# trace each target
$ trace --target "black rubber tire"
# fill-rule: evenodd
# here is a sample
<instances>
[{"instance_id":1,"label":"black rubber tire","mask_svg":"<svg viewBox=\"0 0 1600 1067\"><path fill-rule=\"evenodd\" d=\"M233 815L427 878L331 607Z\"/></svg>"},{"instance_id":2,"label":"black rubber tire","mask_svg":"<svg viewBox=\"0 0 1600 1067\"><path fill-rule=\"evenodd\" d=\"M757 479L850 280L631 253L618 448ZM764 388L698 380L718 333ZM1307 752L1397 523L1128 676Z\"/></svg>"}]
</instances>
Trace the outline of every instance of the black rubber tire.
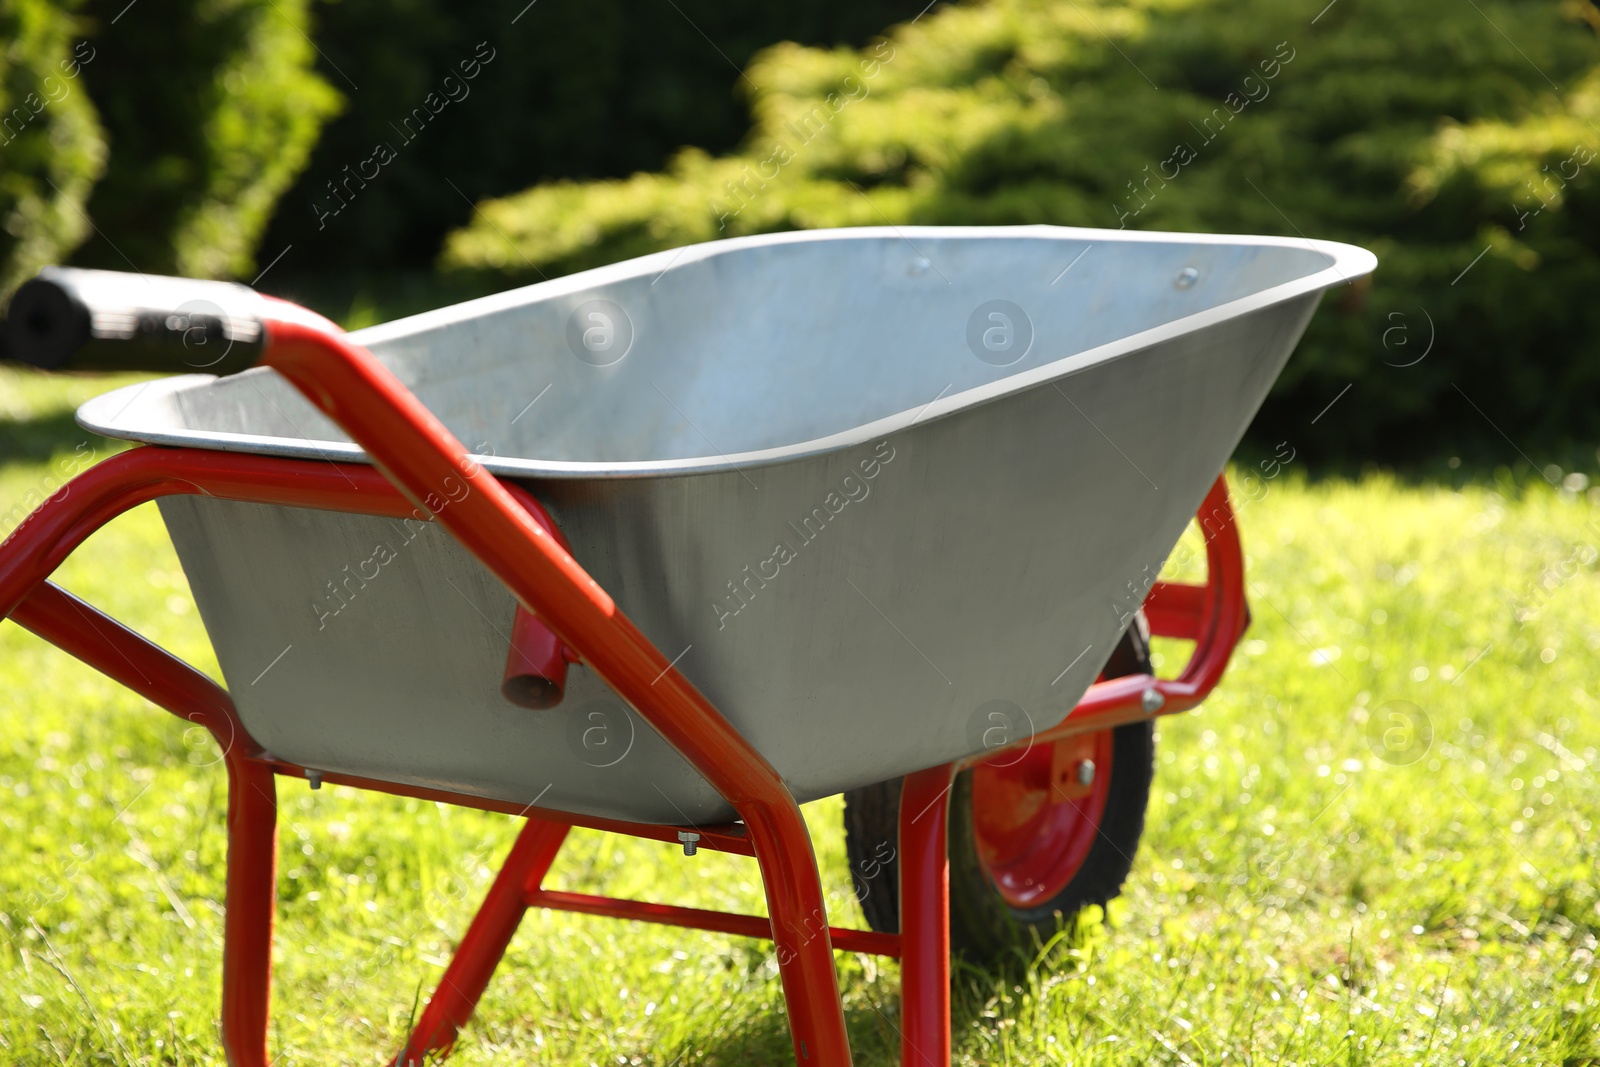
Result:
<instances>
[{"instance_id":1,"label":"black rubber tire","mask_svg":"<svg viewBox=\"0 0 1600 1067\"><path fill-rule=\"evenodd\" d=\"M951 951L971 963L989 967L1017 949L1028 950L1053 936L1089 905L1102 905L1119 894L1132 865L1142 833L1154 768L1154 723L1138 722L1115 728L1113 739L1112 776L1099 834L1077 874L1059 895L1037 909L1020 910L1005 903L980 862L973 837L970 770L958 775L951 791L948 827L950 878ZM844 824L853 884L869 927L879 932L899 932L897 836L901 779L892 779L845 793ZM1140 616L1119 644L1102 675L1111 678L1150 671L1148 629Z\"/></svg>"}]
</instances>

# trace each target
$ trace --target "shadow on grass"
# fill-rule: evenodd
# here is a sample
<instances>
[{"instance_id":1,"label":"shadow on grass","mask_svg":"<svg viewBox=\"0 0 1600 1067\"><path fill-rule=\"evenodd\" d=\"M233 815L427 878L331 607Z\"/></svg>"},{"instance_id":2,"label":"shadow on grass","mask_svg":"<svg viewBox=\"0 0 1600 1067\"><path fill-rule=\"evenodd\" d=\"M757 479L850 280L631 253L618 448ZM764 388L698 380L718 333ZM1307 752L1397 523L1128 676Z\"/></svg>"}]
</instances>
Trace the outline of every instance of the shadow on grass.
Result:
<instances>
[{"instance_id":1,"label":"shadow on grass","mask_svg":"<svg viewBox=\"0 0 1600 1067\"><path fill-rule=\"evenodd\" d=\"M890 982L881 982L878 988L852 990L846 997L845 1020L854 1064L858 1067L896 1067L901 1064L900 1008L897 988ZM768 1065L786 1067L795 1063L787 1016L777 1012L769 1012L733 1024L713 1040L697 1046L696 1062L712 1067L732 1067L736 1065ZM914 1057L906 1062L911 1067L920 1067ZM962 1032L962 1024L954 1023L955 1032ZM934 1061L930 1055L924 1062L931 1065Z\"/></svg>"},{"instance_id":2,"label":"shadow on grass","mask_svg":"<svg viewBox=\"0 0 1600 1067\"><path fill-rule=\"evenodd\" d=\"M788 1067L796 1062L786 1015L776 1011L767 1012L731 1022L722 1032L694 1046L694 1052L683 1058L710 1067L729 1067L749 1065ZM846 1008L845 1017L854 1064L858 1067L881 1067L899 1063L898 1037L891 1031L885 1039L883 1032L888 1029L872 1005L861 1004L858 994Z\"/></svg>"},{"instance_id":3,"label":"shadow on grass","mask_svg":"<svg viewBox=\"0 0 1600 1067\"><path fill-rule=\"evenodd\" d=\"M902 1009L899 982L881 971L874 981L841 957L841 981L847 1030L855 1067L901 1067ZM696 1061L712 1067L755 1064L788 1066L795 1062L787 1016L775 1010L730 1023L724 1031L696 1047ZM963 1035L970 1034L997 992L1018 983L1027 988L1030 964L1019 957L986 971L957 962L952 966L951 1021L952 1049L959 1049ZM931 1051L925 1057L910 1056L904 1060L904 1067L931 1067L936 1061Z\"/></svg>"}]
</instances>

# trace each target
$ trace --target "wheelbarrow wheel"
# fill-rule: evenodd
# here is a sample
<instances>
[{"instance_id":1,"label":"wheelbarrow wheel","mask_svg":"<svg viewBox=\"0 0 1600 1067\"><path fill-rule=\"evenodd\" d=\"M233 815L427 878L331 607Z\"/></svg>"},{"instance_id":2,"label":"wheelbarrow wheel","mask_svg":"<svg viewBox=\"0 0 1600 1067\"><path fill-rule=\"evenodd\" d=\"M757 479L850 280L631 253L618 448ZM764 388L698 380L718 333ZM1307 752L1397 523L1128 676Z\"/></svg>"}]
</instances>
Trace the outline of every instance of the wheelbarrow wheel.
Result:
<instances>
[{"instance_id":1,"label":"wheelbarrow wheel","mask_svg":"<svg viewBox=\"0 0 1600 1067\"><path fill-rule=\"evenodd\" d=\"M1138 722L1032 749L1008 766L980 766L959 773L952 787L948 820L951 950L974 964L991 965L1016 948L1026 950L1048 939L1090 905L1103 905L1121 891L1142 834L1154 764L1154 724ZM846 844L855 890L868 925L879 932L899 932L898 841L900 778L852 790L845 795ZM1101 676L1111 678L1150 671L1148 630L1141 615L1123 638ZM1067 788L1060 788L1061 771L1067 771Z\"/></svg>"}]
</instances>

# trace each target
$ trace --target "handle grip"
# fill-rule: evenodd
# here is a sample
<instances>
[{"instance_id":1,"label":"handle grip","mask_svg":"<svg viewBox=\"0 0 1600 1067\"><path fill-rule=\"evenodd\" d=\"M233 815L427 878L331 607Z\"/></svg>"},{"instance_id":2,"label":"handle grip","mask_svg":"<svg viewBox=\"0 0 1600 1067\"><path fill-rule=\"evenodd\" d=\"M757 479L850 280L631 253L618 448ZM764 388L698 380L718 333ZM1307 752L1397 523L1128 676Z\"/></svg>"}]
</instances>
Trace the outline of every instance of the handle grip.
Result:
<instances>
[{"instance_id":1,"label":"handle grip","mask_svg":"<svg viewBox=\"0 0 1600 1067\"><path fill-rule=\"evenodd\" d=\"M2 326L5 357L46 370L125 371L230 374L256 366L266 346L266 299L240 284L50 266L16 290Z\"/></svg>"}]
</instances>

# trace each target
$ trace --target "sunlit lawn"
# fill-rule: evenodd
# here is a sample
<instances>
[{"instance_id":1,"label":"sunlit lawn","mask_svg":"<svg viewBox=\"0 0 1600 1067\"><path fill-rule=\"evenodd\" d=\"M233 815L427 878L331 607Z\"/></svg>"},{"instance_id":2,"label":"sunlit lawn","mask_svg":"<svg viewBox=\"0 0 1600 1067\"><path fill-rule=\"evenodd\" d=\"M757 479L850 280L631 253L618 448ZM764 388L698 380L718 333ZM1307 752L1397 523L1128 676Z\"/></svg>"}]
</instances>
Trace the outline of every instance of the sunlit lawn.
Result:
<instances>
[{"instance_id":1,"label":"sunlit lawn","mask_svg":"<svg viewBox=\"0 0 1600 1067\"><path fill-rule=\"evenodd\" d=\"M1079 948L1058 947L1004 978L959 973L956 1054L960 1063L1600 1064L1600 1001L1595 997L1600 861L1593 821L1600 810L1600 585L1590 544L1600 544L1600 508L1579 485L1558 492L1537 475L1408 489L1384 477L1308 483L1292 467L1243 509L1255 623L1222 689L1200 712L1164 721L1148 832L1125 895ZM8 623L0 628L0 1056L8 1064L221 1064L215 1021L222 926L224 777L208 741ZM511 818L284 781L274 1044L278 1064L379 1064L395 1050L516 830ZM598 919L532 912L454 1057L461 1064L785 1063L789 1052L773 958L765 943ZM147 506L114 523L58 575L65 584L210 671L216 666L156 512ZM754 862L577 832L551 879L560 886L744 910L761 908ZM63 413L103 382L0 378L0 514L41 488L83 441L103 457L107 445L72 429ZM896 1063L898 966L843 953L838 958L859 1063ZM854 923L836 798L808 808L838 921Z\"/></svg>"}]
</instances>

